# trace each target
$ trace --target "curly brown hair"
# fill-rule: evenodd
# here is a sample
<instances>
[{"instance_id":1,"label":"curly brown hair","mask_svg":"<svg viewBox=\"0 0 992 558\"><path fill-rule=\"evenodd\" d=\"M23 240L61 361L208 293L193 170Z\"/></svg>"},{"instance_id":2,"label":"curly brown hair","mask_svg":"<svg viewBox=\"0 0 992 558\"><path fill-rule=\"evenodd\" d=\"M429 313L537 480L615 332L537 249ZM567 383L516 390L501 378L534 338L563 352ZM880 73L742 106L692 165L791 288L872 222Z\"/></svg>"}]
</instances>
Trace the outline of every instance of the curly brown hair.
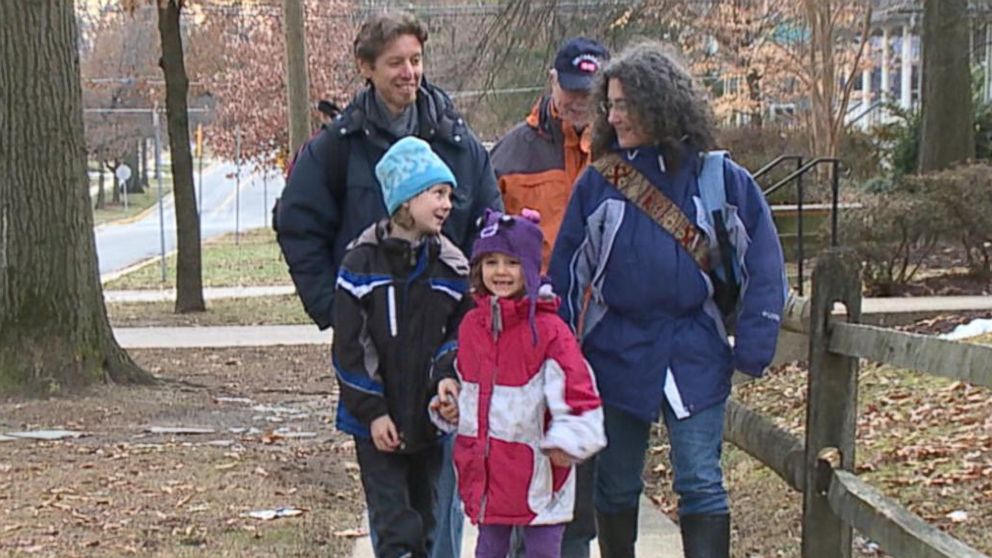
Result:
<instances>
[{"instance_id":1,"label":"curly brown hair","mask_svg":"<svg viewBox=\"0 0 992 558\"><path fill-rule=\"evenodd\" d=\"M422 46L428 41L428 32L426 27L415 15L405 12L386 12L370 19L363 23L354 41L353 48L355 57L371 66L389 43L396 38L405 35L412 35L416 37Z\"/></svg>"},{"instance_id":2,"label":"curly brown hair","mask_svg":"<svg viewBox=\"0 0 992 558\"><path fill-rule=\"evenodd\" d=\"M611 151L616 142L616 132L608 120L608 115L601 107L606 107L608 83L612 78L621 82L631 118L640 124L655 145L665 153L666 159L676 168L680 162L682 144L686 143L698 152L715 148L715 122L710 106L690 75L677 60L677 54L671 46L657 41L643 41L630 46L610 61L598 76L592 90L594 106L600 109L594 118L592 132L592 152L595 159Z\"/></svg>"}]
</instances>

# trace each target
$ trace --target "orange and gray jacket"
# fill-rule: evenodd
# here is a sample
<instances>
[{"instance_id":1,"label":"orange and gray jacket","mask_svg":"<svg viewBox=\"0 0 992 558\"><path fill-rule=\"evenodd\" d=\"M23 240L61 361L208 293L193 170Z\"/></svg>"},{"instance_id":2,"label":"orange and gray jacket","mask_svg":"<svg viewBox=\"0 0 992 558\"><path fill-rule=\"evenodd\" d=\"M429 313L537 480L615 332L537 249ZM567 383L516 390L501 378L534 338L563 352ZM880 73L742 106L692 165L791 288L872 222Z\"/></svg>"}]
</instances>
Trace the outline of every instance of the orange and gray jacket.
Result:
<instances>
[{"instance_id":1,"label":"orange and gray jacket","mask_svg":"<svg viewBox=\"0 0 992 558\"><path fill-rule=\"evenodd\" d=\"M553 244L559 230L575 180L589 162L590 143L589 128L580 136L571 124L565 123L559 118L550 97L546 95L535 104L529 116L506 134L492 149L491 158L507 214L519 214L525 207L541 212L541 225L544 235L542 269L547 269Z\"/></svg>"}]
</instances>

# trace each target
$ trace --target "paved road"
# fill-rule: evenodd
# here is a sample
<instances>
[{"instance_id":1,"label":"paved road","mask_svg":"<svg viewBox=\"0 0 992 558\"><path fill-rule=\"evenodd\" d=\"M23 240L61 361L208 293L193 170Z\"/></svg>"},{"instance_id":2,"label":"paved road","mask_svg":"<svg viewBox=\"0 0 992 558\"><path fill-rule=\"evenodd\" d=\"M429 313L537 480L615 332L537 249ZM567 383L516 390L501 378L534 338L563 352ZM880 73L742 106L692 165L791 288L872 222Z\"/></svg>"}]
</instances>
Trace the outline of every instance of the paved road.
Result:
<instances>
[{"instance_id":1,"label":"paved road","mask_svg":"<svg viewBox=\"0 0 992 558\"><path fill-rule=\"evenodd\" d=\"M236 189L235 166L227 162L213 165L203 171L203 182L202 241L234 231L269 226L270 211L275 198L281 192L284 182L281 174L270 171L266 180L262 173L251 173L243 167L240 192ZM106 274L158 255L161 251L159 210L157 206L142 218L132 223L103 225L95 229L100 274ZM163 209L166 253L174 250L176 245L174 199L170 194L164 198ZM157 187L153 179L151 188ZM197 189L199 197L199 183Z\"/></svg>"}]
</instances>

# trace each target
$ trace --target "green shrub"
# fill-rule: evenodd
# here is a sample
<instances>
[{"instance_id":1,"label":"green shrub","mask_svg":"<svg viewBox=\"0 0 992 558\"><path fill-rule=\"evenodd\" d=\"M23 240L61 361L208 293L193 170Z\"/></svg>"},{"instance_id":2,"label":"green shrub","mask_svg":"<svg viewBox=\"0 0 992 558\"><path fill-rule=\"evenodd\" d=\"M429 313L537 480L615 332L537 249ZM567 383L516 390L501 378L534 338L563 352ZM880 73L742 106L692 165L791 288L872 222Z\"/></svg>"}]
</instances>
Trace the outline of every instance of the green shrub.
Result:
<instances>
[{"instance_id":1,"label":"green shrub","mask_svg":"<svg viewBox=\"0 0 992 558\"><path fill-rule=\"evenodd\" d=\"M921 193L917 184L906 181L897 181L881 191L862 191L855 196L861 207L845 210L839 216L839 233L841 244L852 248L864 264L863 277L866 289L870 295L892 295L912 280L927 257L935 248L938 238L938 220L934 218L939 211L938 205Z\"/></svg>"}]
</instances>

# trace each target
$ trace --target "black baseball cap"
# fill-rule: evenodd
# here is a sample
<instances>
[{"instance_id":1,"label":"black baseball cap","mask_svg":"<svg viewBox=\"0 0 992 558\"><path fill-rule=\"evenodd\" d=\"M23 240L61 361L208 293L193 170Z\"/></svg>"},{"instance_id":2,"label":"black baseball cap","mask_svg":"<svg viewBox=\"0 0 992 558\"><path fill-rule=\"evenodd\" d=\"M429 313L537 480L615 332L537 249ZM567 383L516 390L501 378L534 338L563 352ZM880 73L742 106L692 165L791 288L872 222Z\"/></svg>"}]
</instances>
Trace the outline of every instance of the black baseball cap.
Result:
<instances>
[{"instance_id":1,"label":"black baseball cap","mask_svg":"<svg viewBox=\"0 0 992 558\"><path fill-rule=\"evenodd\" d=\"M574 37L566 41L559 50L556 56L554 64L560 86L567 90L587 90L591 87L594 75L609 58L609 51L597 41L583 37Z\"/></svg>"}]
</instances>

